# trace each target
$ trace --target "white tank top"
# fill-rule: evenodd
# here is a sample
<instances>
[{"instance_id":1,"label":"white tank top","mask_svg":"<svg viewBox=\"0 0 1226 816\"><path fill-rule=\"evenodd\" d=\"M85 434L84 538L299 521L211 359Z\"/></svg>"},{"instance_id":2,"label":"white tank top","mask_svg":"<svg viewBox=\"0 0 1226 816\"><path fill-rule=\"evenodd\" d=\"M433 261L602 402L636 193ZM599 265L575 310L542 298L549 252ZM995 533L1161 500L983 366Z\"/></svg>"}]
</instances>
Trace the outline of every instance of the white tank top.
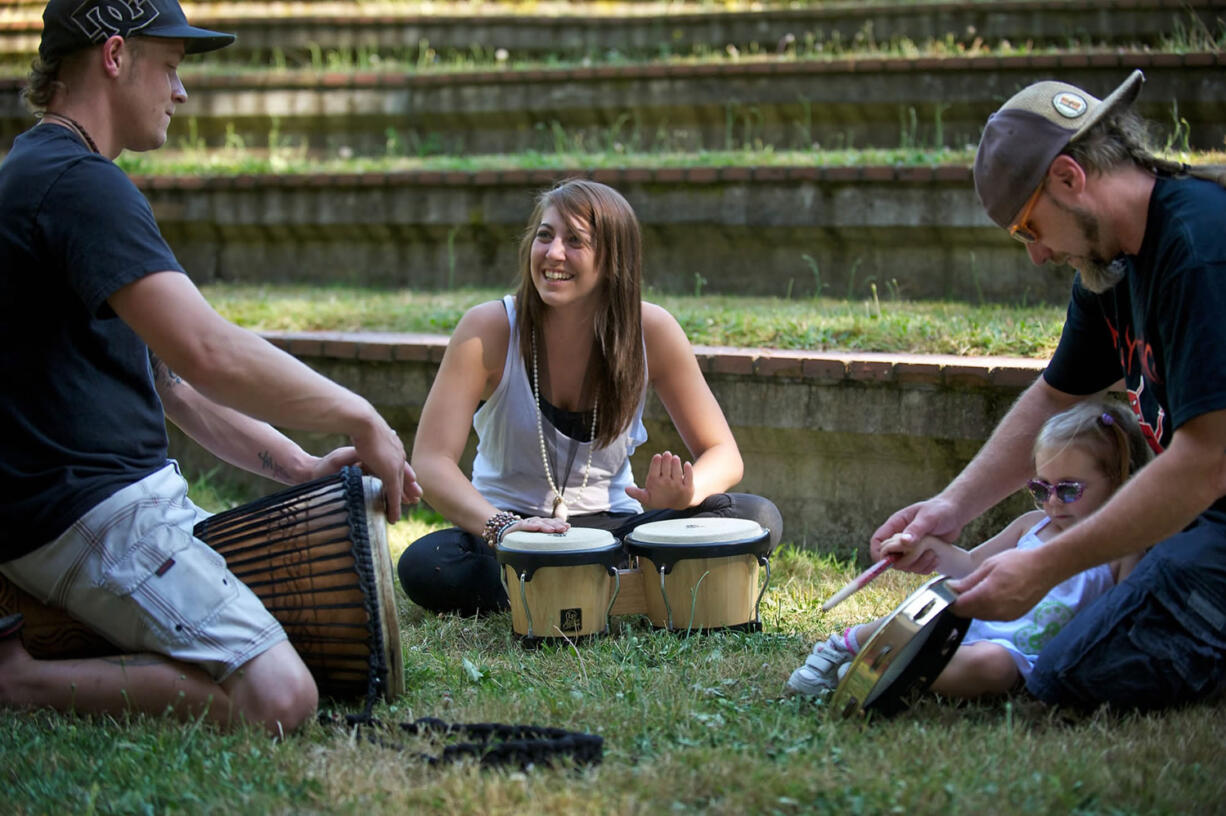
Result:
<instances>
[{"instance_id":1,"label":"white tank top","mask_svg":"<svg viewBox=\"0 0 1226 816\"><path fill-rule=\"evenodd\" d=\"M547 516L552 512L554 498L542 459L537 427L537 407L530 378L519 350L514 297L509 295L503 298L510 328L508 348L500 383L491 396L474 414L473 426L479 438L472 470L472 483L480 494L497 507ZM648 437L642 421L646 382L630 425L607 447L594 449L587 486L579 492L591 442L578 443L569 475L557 475L559 488L565 480L564 499L571 516L606 511L640 513L643 507L624 492L634 482L629 457ZM559 431L544 415L540 422L549 451L567 451L574 440Z\"/></svg>"},{"instance_id":2,"label":"white tank top","mask_svg":"<svg viewBox=\"0 0 1226 816\"><path fill-rule=\"evenodd\" d=\"M1112 588L1116 584L1109 564L1102 564L1090 568L1067 579L1052 589L1036 606L1015 621L995 621L973 620L962 643L966 645L978 641L988 641L996 643L1009 651L1023 678L1028 677L1041 649L1085 606ZM1033 549L1044 545L1037 535L1051 520L1045 517L1022 536L1017 545L1018 550Z\"/></svg>"}]
</instances>

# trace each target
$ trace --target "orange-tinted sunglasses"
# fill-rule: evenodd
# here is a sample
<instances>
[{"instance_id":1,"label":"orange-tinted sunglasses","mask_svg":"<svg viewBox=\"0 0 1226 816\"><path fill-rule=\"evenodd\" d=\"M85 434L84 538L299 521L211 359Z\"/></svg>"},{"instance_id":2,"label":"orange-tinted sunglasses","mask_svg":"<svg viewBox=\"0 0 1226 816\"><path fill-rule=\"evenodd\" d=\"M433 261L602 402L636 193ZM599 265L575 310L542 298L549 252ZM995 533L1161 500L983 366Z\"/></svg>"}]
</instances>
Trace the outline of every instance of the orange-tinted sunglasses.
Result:
<instances>
[{"instance_id":1,"label":"orange-tinted sunglasses","mask_svg":"<svg viewBox=\"0 0 1226 816\"><path fill-rule=\"evenodd\" d=\"M1042 182L1035 190L1025 204L1018 218L1008 229L1010 236L1026 245L1038 241L1038 236L1034 229L1028 224L1028 220L1044 188Z\"/></svg>"}]
</instances>

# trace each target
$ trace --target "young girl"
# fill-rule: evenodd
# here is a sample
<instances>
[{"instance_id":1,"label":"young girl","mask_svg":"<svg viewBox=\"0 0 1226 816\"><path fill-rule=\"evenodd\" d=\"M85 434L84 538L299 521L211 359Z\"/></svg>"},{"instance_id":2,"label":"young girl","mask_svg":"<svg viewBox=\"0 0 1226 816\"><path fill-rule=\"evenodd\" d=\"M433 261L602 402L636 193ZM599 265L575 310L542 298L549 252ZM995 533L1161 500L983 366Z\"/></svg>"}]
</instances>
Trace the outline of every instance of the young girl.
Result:
<instances>
[{"instance_id":1,"label":"young girl","mask_svg":"<svg viewBox=\"0 0 1226 816\"><path fill-rule=\"evenodd\" d=\"M475 306L463 316L451 339L424 406L411 458L428 503L456 526L421 537L404 551L397 568L408 598L430 610L468 615L507 606L496 559L496 545L511 530L561 532L572 526L608 529L619 539L646 521L697 516L750 518L770 530L772 545L778 542L782 524L778 509L766 498L727 491L741 479L743 466L737 444L680 325L666 310L641 300L641 236L636 216L625 198L607 185L574 178L539 196L520 245L520 282L518 294ZM629 458L648 439L642 416L649 388L657 395L693 459L666 450L655 454L637 482ZM470 479L459 466L471 431L479 437Z\"/></svg>"},{"instance_id":2,"label":"young girl","mask_svg":"<svg viewBox=\"0 0 1226 816\"><path fill-rule=\"evenodd\" d=\"M986 559L1009 548L1035 548L1092 514L1149 458L1149 449L1136 419L1125 406L1092 399L1047 420L1033 447L1036 476L1026 484L1038 508L1017 518L1001 532L969 552L930 536L914 543L897 536L884 544L881 552L899 554L898 566L907 567L929 550L937 557L937 571L954 578L968 574ZM947 696L967 698L1008 692L1026 679L1040 651L1078 611L1125 578L1140 558L1131 556L1081 572L1052 589L1034 608L1017 620L1004 622L975 620L944 670L933 683L932 690ZM803 665L793 672L787 683L789 693L817 695L834 690L857 652L882 623L881 619L837 632L815 646Z\"/></svg>"}]
</instances>

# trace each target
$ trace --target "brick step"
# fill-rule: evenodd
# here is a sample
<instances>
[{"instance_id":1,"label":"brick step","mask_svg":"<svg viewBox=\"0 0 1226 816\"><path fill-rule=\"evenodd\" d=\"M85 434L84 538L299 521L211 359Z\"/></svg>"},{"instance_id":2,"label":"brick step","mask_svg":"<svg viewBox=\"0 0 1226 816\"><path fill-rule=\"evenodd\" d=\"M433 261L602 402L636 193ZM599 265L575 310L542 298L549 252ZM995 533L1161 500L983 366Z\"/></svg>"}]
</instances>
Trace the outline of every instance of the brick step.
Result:
<instances>
[{"instance_id":1,"label":"brick step","mask_svg":"<svg viewBox=\"0 0 1226 816\"><path fill-rule=\"evenodd\" d=\"M1008 96L1032 81L1058 76L1102 95L1113 89L1134 67L1145 71L1149 82L1136 107L1141 114L1173 131L1176 112L1187 125L1181 136L1194 149L1220 149L1226 136L1226 52L1169 53L1101 51L1014 56L813 60L767 59L690 64L643 64L581 68L407 74L396 72L193 74L185 78L190 97L173 122L169 143L220 146L227 141L267 148L272 132L280 143L306 146L323 155L385 155L391 142L401 155L626 150L632 152L686 152L769 146L776 149L925 146L963 147L975 144L985 118ZM0 150L32 122L14 92L23 80L0 79Z\"/></svg>"}]
</instances>

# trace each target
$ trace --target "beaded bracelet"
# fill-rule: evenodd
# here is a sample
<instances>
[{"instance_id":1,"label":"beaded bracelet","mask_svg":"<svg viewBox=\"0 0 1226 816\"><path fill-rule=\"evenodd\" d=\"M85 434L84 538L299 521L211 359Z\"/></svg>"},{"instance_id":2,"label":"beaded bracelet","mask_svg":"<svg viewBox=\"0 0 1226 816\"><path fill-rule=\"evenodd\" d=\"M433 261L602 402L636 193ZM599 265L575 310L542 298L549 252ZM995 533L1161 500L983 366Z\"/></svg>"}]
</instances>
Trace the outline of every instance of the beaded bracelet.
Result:
<instances>
[{"instance_id":1,"label":"beaded bracelet","mask_svg":"<svg viewBox=\"0 0 1226 816\"><path fill-rule=\"evenodd\" d=\"M489 518L485 523L482 536L489 547L496 547L501 540L506 530L515 523L523 519L520 515L506 511L500 511Z\"/></svg>"}]
</instances>

